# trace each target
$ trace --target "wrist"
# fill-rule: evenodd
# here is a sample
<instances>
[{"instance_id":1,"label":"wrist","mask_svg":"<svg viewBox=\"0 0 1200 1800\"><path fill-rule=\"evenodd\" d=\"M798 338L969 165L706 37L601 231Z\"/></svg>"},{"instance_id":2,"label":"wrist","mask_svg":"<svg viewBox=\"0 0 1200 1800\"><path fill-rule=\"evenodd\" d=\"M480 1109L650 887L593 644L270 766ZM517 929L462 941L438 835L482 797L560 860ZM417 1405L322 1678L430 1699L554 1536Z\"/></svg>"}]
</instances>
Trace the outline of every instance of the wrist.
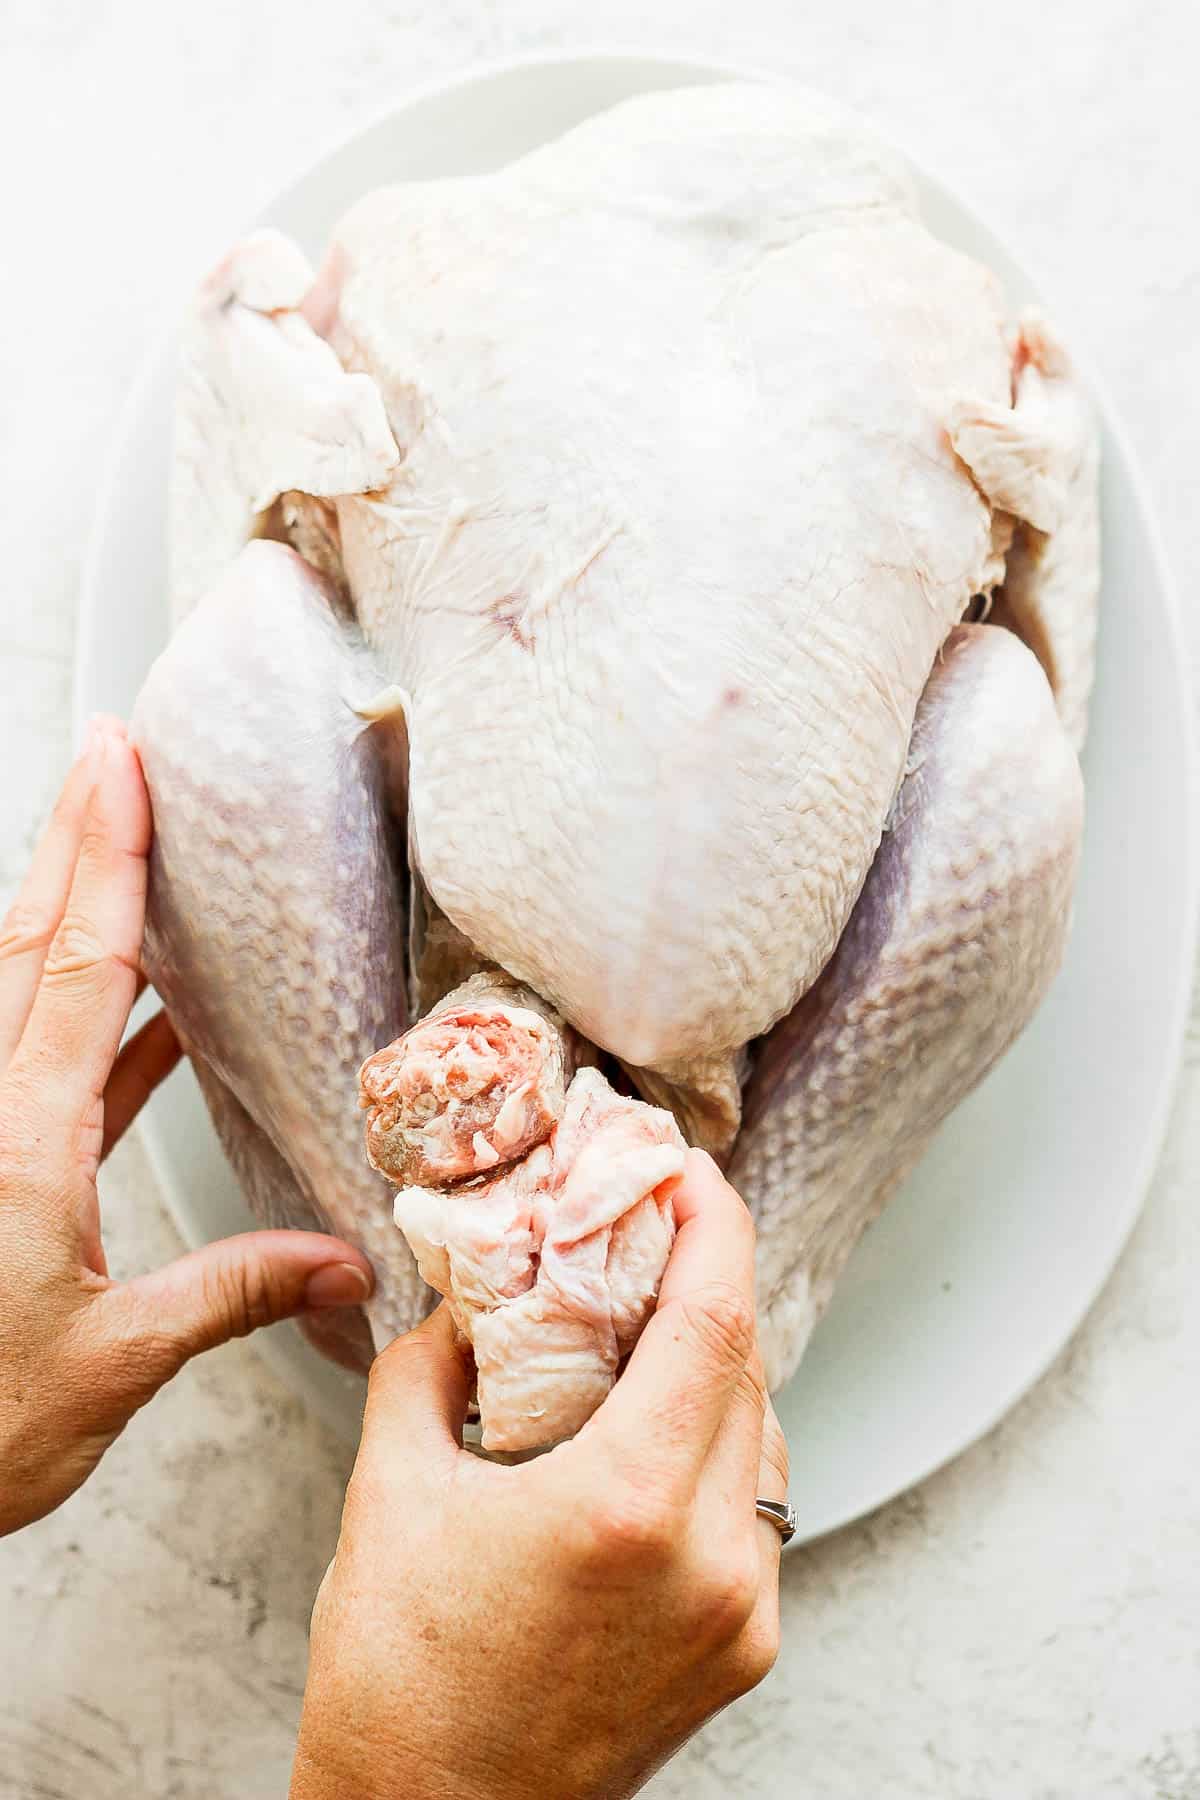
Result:
<instances>
[{"instance_id":1,"label":"wrist","mask_svg":"<svg viewBox=\"0 0 1200 1800\"><path fill-rule=\"evenodd\" d=\"M334 1713L302 1717L288 1800L478 1800L482 1793L490 1800L544 1800L545 1786L538 1778L535 1752L525 1767L505 1769L503 1746L471 1741L469 1733L457 1733L452 1748L432 1740L428 1728L436 1714L414 1716L412 1736L406 1741L402 1701L397 1694L387 1712L387 1730L381 1734L371 1730L370 1709L365 1716L353 1702L338 1707Z\"/></svg>"},{"instance_id":2,"label":"wrist","mask_svg":"<svg viewBox=\"0 0 1200 1800\"><path fill-rule=\"evenodd\" d=\"M382 1749L349 1728L337 1746L306 1738L303 1723L289 1791L289 1800L481 1800L545 1800L545 1762L533 1746L520 1771L500 1769L494 1756L476 1754L464 1744L450 1767L427 1749L403 1753L394 1744ZM557 1774L570 1785L562 1789L581 1800L629 1800L683 1741L682 1734L676 1743L658 1747L657 1752L623 1767L604 1757L585 1759L589 1766L569 1771L560 1766Z\"/></svg>"},{"instance_id":3,"label":"wrist","mask_svg":"<svg viewBox=\"0 0 1200 1800\"><path fill-rule=\"evenodd\" d=\"M485 1792L490 1800L533 1800L545 1791L525 1778L517 1785L490 1768L484 1773L473 1765L448 1770L432 1762L428 1756L397 1759L392 1753L377 1754L357 1743L351 1754L324 1751L321 1746L307 1746L301 1740L293 1768L288 1800L477 1800Z\"/></svg>"}]
</instances>

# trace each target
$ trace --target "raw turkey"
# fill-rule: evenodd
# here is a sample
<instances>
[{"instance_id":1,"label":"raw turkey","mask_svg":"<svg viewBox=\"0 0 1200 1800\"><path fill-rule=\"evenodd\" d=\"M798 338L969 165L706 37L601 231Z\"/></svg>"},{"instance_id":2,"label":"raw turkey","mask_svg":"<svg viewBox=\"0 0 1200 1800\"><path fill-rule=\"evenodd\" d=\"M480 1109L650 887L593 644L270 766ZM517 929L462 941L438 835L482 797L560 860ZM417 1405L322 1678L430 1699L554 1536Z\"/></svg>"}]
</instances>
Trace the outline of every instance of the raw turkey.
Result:
<instances>
[{"instance_id":1,"label":"raw turkey","mask_svg":"<svg viewBox=\"0 0 1200 1800\"><path fill-rule=\"evenodd\" d=\"M854 1243L948 1113L1020 1031L1047 990L1065 944L1081 829L1081 774L1099 581L1096 435L1066 351L1040 316L1011 319L995 277L925 229L904 166L848 114L796 90L716 84L630 100L492 175L383 188L350 210L316 271L277 232L256 233L205 284L185 336L173 502L173 609L181 621L134 720L157 819L147 964L206 1076L218 1123L230 1094L251 1199L298 1223L314 1215L364 1242L381 1271L375 1343L417 1317L425 1300L386 1196L420 1264L475 1347L485 1439L518 1450L573 1431L605 1392L654 1298L670 1244L670 1195L685 1141L722 1159L758 1219L761 1337L772 1384L787 1379Z\"/></svg>"},{"instance_id":2,"label":"raw turkey","mask_svg":"<svg viewBox=\"0 0 1200 1800\"><path fill-rule=\"evenodd\" d=\"M513 1452L566 1437L580 1427L600 1403L649 1315L675 1232L670 1193L683 1170L685 1143L671 1114L613 1093L601 1074L588 1067L574 1077L548 1141L490 1178L481 1175L460 1184L403 1188L395 1200L395 1219L416 1253L421 1273L449 1299L455 1321L474 1351L484 1449Z\"/></svg>"},{"instance_id":3,"label":"raw turkey","mask_svg":"<svg viewBox=\"0 0 1200 1800\"><path fill-rule=\"evenodd\" d=\"M365 1162L355 1105L357 1069L376 1044L407 1026L400 831L389 813L389 794L402 793L403 756L392 724L367 722L356 709L378 690L376 674L352 626L337 617L327 586L294 552L272 543L248 545L154 664L135 707L131 732L145 771L154 817L144 964L198 1070L219 1134L253 1204L265 1223L332 1230L356 1242L373 1260L378 1286L369 1310L376 1342L386 1341L423 1315L427 1297L406 1247L390 1226L391 1189Z\"/></svg>"}]
</instances>

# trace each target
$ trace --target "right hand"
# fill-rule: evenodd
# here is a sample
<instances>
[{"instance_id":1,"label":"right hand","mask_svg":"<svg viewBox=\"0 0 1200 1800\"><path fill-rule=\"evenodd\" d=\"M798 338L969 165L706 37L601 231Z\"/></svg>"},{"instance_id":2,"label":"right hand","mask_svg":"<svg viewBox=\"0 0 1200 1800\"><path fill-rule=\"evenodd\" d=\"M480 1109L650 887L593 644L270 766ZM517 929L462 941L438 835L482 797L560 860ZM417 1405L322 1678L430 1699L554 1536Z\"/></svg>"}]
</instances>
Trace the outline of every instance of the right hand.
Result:
<instances>
[{"instance_id":1,"label":"right hand","mask_svg":"<svg viewBox=\"0 0 1200 1800\"><path fill-rule=\"evenodd\" d=\"M755 1340L752 1220L709 1158L692 1151L676 1201L679 1230L655 1313L611 1395L573 1441L518 1467L487 1463L460 1448L470 1374L445 1307L378 1357L372 1373L362 1443L346 1502L339 1544L317 1599L292 1800L560 1796L598 1800L630 1795L712 1714L759 1682L774 1663L779 1641L779 1533L754 1513L755 1498L786 1495L788 1453L765 1391Z\"/></svg>"}]
</instances>

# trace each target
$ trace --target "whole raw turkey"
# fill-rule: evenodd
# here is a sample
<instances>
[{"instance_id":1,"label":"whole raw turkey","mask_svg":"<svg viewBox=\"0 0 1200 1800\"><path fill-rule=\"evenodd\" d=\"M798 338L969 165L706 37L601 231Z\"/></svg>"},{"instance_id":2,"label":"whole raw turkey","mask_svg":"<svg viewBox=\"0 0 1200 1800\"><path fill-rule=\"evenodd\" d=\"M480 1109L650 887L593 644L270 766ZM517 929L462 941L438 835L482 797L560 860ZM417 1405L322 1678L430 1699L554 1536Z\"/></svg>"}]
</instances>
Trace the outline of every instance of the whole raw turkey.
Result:
<instances>
[{"instance_id":1,"label":"whole raw turkey","mask_svg":"<svg viewBox=\"0 0 1200 1800\"><path fill-rule=\"evenodd\" d=\"M925 229L904 166L848 114L796 90L717 84L631 100L491 176L384 187L341 221L319 270L273 231L241 243L203 285L185 335L172 504L173 639L150 675L133 723L156 815L146 965L202 1071L208 1101L253 1202L277 1218L325 1223L365 1244L381 1279L370 1322L378 1345L426 1306L408 1245L475 1347L486 1444L517 1450L568 1434L602 1399L652 1305L674 1227L670 1199L689 1141L721 1157L759 1222L760 1337L772 1385L790 1375L852 1246L952 1108L1020 1032L1054 977L1067 931L1082 825L1081 773L1099 581L1096 435L1066 354L1041 318L1010 319L995 277Z\"/></svg>"}]
</instances>

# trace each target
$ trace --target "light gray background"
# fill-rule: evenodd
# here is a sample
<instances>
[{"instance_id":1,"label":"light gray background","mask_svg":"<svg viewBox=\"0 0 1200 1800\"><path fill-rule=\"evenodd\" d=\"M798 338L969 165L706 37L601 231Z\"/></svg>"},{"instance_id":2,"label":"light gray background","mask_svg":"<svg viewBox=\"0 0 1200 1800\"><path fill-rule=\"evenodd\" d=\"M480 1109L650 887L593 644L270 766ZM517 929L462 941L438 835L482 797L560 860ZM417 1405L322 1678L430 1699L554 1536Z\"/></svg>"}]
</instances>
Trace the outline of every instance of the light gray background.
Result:
<instances>
[{"instance_id":1,"label":"light gray background","mask_svg":"<svg viewBox=\"0 0 1200 1800\"><path fill-rule=\"evenodd\" d=\"M13 889L66 764L75 595L84 536L116 413L146 344L229 234L317 148L413 84L528 47L604 45L714 54L784 70L860 105L975 204L1024 261L1107 381L1147 470L1190 621L1200 522L1195 450L1200 409L1200 232L1194 87L1200 28L1187 0L1010 0L1004 7L866 0L803 8L791 0L565 0L341 0L327 7L270 0L0 0L0 167L4 200L0 340L0 903ZM653 1787L658 1799L934 1800L1200 1800L1200 1304L1200 1028L1193 1028L1169 1141L1142 1225L1114 1280L1070 1350L1004 1426L950 1469L866 1523L795 1555L785 1568L785 1652L766 1687L713 1726ZM5 1800L261 1800L284 1795L305 1666L307 1610L335 1539L347 1457L240 1344L187 1371L130 1429L86 1489L53 1518L0 1547L0 1797ZM163 1261L179 1248L136 1144L116 1154L101 1185L114 1272Z\"/></svg>"}]
</instances>

